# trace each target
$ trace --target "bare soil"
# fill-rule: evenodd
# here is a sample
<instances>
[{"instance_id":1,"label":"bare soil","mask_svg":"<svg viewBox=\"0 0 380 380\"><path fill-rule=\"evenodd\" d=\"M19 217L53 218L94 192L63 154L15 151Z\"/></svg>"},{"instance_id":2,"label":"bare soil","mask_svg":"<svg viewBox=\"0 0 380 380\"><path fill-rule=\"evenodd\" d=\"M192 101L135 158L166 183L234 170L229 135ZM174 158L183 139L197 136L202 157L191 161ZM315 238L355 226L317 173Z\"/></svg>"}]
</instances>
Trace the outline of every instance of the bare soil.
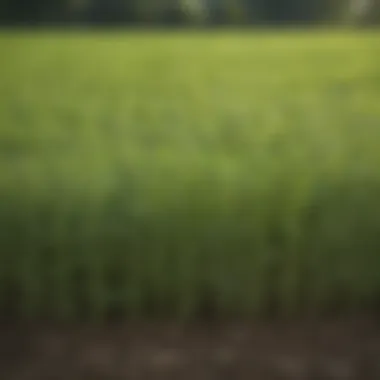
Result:
<instances>
[{"instance_id":1,"label":"bare soil","mask_svg":"<svg viewBox=\"0 0 380 380\"><path fill-rule=\"evenodd\" d=\"M286 380L380 380L380 325L373 319L360 318L353 320L341 320L277 323L217 323L180 325L167 323L127 323L100 327L93 325L60 326L7 324L0 326L0 380L7 380L163 380L222 380L226 379L237 380Z\"/></svg>"}]
</instances>

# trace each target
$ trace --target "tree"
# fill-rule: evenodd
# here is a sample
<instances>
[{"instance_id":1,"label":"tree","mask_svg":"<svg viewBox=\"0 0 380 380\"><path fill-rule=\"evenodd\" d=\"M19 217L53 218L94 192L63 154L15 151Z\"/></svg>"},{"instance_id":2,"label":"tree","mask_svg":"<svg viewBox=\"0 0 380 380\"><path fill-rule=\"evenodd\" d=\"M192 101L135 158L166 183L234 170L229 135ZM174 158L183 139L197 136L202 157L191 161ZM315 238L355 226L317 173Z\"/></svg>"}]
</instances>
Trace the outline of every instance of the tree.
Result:
<instances>
[{"instance_id":1,"label":"tree","mask_svg":"<svg viewBox=\"0 0 380 380\"><path fill-rule=\"evenodd\" d=\"M209 10L207 1L203 0L180 0L179 2L181 11L183 15L184 21L194 24L202 24L207 22L209 15Z\"/></svg>"},{"instance_id":2,"label":"tree","mask_svg":"<svg viewBox=\"0 0 380 380\"><path fill-rule=\"evenodd\" d=\"M3 0L1 3L1 9L0 18L3 23L18 24L35 24L41 19L43 12L46 8L47 4L46 0L35 0L31 1L27 0Z\"/></svg>"},{"instance_id":3,"label":"tree","mask_svg":"<svg viewBox=\"0 0 380 380\"><path fill-rule=\"evenodd\" d=\"M88 5L87 14L87 18L89 22L100 24L118 24L132 22L134 21L136 17L135 4L134 0L91 0Z\"/></svg>"},{"instance_id":4,"label":"tree","mask_svg":"<svg viewBox=\"0 0 380 380\"><path fill-rule=\"evenodd\" d=\"M80 3L80 0L54 0L56 1L48 0L2 0L0 3L0 22L8 24L21 24L34 25L47 22L51 23L55 22L67 22L71 20L71 16L81 8L83 4Z\"/></svg>"},{"instance_id":5,"label":"tree","mask_svg":"<svg viewBox=\"0 0 380 380\"><path fill-rule=\"evenodd\" d=\"M348 9L349 19L352 23L361 24L374 24L380 21L380 0L348 0Z\"/></svg>"}]
</instances>

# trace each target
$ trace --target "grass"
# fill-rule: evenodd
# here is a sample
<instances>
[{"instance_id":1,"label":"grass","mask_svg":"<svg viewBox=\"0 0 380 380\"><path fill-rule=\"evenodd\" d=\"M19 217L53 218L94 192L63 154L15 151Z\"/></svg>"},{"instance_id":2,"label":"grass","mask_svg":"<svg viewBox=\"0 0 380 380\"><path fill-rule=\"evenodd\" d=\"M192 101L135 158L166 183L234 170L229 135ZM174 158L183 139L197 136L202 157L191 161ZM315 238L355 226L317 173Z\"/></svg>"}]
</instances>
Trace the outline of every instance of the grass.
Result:
<instances>
[{"instance_id":1,"label":"grass","mask_svg":"<svg viewBox=\"0 0 380 380\"><path fill-rule=\"evenodd\" d=\"M221 316L250 316L266 313L325 312L333 307L343 310L372 307L379 301L380 287L380 127L380 36L378 32L304 32L130 33L1 32L0 39L0 303L5 311L26 318L41 316L63 319L83 317L100 320L111 314L193 317L209 309Z\"/></svg>"}]
</instances>

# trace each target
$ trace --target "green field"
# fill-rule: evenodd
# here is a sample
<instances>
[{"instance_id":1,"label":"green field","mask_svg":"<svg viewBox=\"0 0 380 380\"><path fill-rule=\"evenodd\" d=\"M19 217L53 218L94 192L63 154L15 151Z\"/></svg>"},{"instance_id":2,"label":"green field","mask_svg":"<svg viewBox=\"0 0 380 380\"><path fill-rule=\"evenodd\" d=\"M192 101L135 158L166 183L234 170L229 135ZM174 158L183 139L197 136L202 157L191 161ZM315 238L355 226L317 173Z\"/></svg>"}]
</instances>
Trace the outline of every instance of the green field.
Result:
<instances>
[{"instance_id":1,"label":"green field","mask_svg":"<svg viewBox=\"0 0 380 380\"><path fill-rule=\"evenodd\" d=\"M374 307L380 300L380 32L235 32L208 33L26 33L0 33L0 304L5 312L26 317L75 318L79 316L101 319L113 312L129 316L153 315L191 317L210 310L222 316L248 316L266 313L323 312L335 308L346 311Z\"/></svg>"}]
</instances>

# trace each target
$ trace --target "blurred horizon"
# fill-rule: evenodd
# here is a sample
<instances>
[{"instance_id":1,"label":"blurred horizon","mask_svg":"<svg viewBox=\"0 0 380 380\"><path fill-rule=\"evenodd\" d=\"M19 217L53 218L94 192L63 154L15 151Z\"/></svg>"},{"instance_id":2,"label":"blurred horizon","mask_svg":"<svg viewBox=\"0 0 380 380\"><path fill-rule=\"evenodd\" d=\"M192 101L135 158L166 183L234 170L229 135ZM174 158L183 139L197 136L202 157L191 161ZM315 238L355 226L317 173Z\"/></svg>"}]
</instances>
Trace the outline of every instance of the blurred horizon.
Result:
<instances>
[{"instance_id":1,"label":"blurred horizon","mask_svg":"<svg viewBox=\"0 0 380 380\"><path fill-rule=\"evenodd\" d=\"M94 26L153 27L210 27L235 25L240 26L267 26L295 25L308 26L328 24L335 25L380 25L380 0L301 0L58 0L54 1L42 0L0 0L0 26L62 26L66 27L79 26Z\"/></svg>"}]
</instances>

